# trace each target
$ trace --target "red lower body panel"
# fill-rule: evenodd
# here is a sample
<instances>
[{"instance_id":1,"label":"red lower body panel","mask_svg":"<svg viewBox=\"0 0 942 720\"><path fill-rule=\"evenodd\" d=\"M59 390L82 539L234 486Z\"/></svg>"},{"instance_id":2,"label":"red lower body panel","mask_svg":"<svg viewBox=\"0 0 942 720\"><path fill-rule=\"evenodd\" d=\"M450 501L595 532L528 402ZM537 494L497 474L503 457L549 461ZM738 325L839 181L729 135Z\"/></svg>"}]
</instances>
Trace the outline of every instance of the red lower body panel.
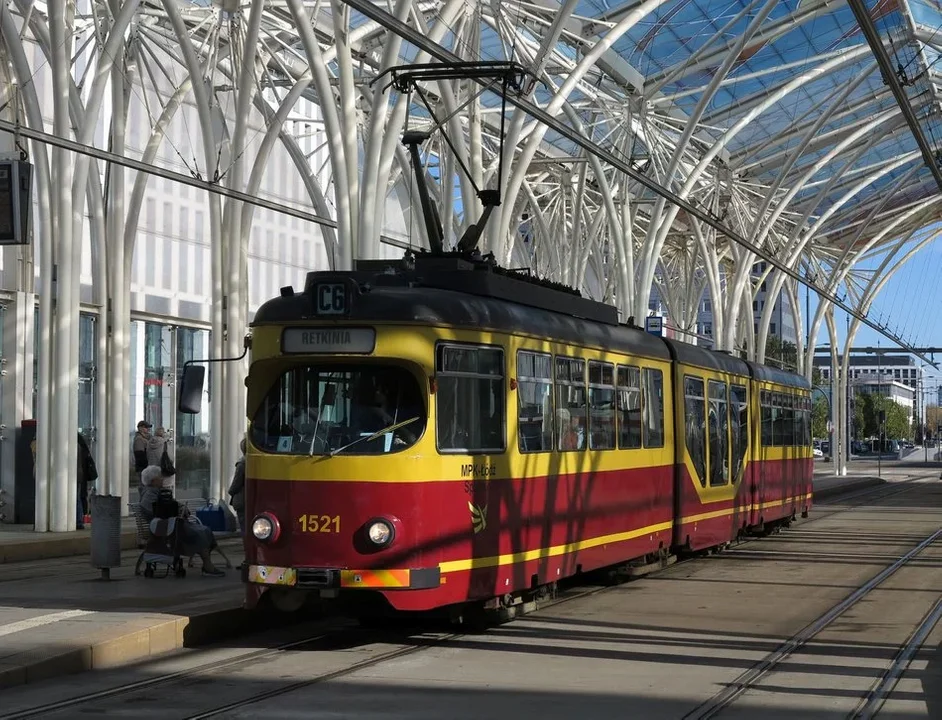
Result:
<instances>
[{"instance_id":1,"label":"red lower body panel","mask_svg":"<svg viewBox=\"0 0 942 720\"><path fill-rule=\"evenodd\" d=\"M247 539L247 565L264 568L270 576L285 568L297 569L297 579L315 577L314 570L331 571L316 577L328 587L381 590L394 607L405 610L422 610L529 589L586 570L602 567L668 547L673 513L672 467L664 467L510 480L381 483L248 481L249 515L267 511L279 519L280 537L269 544ZM378 550L367 540L366 527L377 518L389 519L397 530L391 546ZM401 584L405 577L355 571L410 570L409 577L420 579L420 586ZM249 582L249 605L253 606L265 584ZM440 574L434 587L427 587L436 570Z\"/></svg>"},{"instance_id":2,"label":"red lower body panel","mask_svg":"<svg viewBox=\"0 0 942 720\"><path fill-rule=\"evenodd\" d=\"M393 607L402 610L425 610L522 591L585 571L625 562L674 545L697 550L729 542L745 528L799 514L811 506L812 459L751 462L734 500L702 504L684 465L673 466L510 480L381 483L377 482L300 482L248 480L249 517L265 511L279 519L280 536L267 544L247 538L247 605L252 608L267 589L370 590L382 593ZM370 543L365 529L376 519L387 519L396 530L392 544L380 550Z\"/></svg>"}]
</instances>

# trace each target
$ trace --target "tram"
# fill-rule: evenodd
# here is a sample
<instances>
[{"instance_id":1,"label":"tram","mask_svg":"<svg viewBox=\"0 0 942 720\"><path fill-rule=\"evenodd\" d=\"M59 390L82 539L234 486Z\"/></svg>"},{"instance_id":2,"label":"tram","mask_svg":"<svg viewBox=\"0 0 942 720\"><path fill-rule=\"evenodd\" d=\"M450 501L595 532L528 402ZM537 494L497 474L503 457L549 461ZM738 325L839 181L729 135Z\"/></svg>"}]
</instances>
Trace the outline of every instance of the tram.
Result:
<instances>
[{"instance_id":1,"label":"tram","mask_svg":"<svg viewBox=\"0 0 942 720\"><path fill-rule=\"evenodd\" d=\"M352 272L309 272L303 290L287 288L259 308L252 324L247 403L245 586L247 608L269 602L281 610L296 610L307 599L408 611L509 607L554 590L560 579L608 566L663 566L679 553L723 546L741 534L766 529L808 513L812 504L811 386L803 377L655 335L618 320L616 309L559 286L503 269L474 253L446 253L358 263Z\"/></svg>"}]
</instances>

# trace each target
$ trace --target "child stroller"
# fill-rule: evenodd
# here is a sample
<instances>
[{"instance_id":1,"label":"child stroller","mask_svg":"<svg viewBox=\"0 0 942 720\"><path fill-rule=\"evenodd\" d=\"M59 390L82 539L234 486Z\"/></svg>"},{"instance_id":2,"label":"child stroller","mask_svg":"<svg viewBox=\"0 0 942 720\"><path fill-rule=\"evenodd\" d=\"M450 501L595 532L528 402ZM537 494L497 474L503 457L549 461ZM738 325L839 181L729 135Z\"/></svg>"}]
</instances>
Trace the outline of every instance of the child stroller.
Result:
<instances>
[{"instance_id":1,"label":"child stroller","mask_svg":"<svg viewBox=\"0 0 942 720\"><path fill-rule=\"evenodd\" d=\"M149 524L150 536L144 548L141 560L145 563L144 576L148 578L156 577L157 567L162 565L166 567L165 573L159 577L167 577L172 570L176 576L182 578L187 574L182 559L182 525L184 521L177 518L155 518Z\"/></svg>"}]
</instances>

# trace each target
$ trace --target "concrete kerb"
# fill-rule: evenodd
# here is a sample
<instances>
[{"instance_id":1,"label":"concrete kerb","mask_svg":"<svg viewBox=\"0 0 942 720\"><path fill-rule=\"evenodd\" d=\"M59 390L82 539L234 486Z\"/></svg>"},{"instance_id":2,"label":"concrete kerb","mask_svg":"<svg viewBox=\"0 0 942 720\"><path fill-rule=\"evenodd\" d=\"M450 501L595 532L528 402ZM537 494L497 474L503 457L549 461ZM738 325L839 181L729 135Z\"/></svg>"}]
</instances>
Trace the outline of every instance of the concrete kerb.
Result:
<instances>
[{"instance_id":1,"label":"concrete kerb","mask_svg":"<svg viewBox=\"0 0 942 720\"><path fill-rule=\"evenodd\" d=\"M90 535L77 536L73 535L59 538L51 537L46 533L38 533L35 540L19 540L11 542L4 542L0 533L0 564L32 561L86 555L90 555L91 543ZM137 531L125 531L121 533L121 551L137 548Z\"/></svg>"},{"instance_id":2,"label":"concrete kerb","mask_svg":"<svg viewBox=\"0 0 942 720\"><path fill-rule=\"evenodd\" d=\"M10 658L0 664L0 689L32 683L61 676L93 670L102 670L128 666L184 649L216 643L252 633L296 623L298 618L289 614L255 613L239 608L230 608L193 615L189 617L168 615L162 621L156 618L141 618L139 622L129 621L127 631L113 637L101 637L105 633L92 634L86 639L76 639L76 646L59 650L45 648L23 658L25 662Z\"/></svg>"}]
</instances>

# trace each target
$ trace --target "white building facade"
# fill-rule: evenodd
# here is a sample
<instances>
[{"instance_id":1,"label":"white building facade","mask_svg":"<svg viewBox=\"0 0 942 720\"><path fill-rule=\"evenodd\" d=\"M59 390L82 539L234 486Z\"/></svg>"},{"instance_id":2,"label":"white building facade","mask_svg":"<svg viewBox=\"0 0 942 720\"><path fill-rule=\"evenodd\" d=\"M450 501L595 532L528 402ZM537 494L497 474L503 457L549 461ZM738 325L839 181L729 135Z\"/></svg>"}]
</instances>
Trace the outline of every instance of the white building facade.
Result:
<instances>
[{"instance_id":1,"label":"white building facade","mask_svg":"<svg viewBox=\"0 0 942 720\"><path fill-rule=\"evenodd\" d=\"M799 310L791 307L784 289L779 291L769 327L769 337L778 337L781 341L797 344L797 336L795 314ZM701 345L711 348L713 344L710 338L714 336L713 315L713 301L706 291L699 307L697 319L697 334L701 336ZM767 303L770 302L768 281L761 281L752 302L753 320L754 320L753 331L758 334L760 321ZM759 262L753 268L753 280L757 281L759 276L767 270L766 262Z\"/></svg>"}]
</instances>

